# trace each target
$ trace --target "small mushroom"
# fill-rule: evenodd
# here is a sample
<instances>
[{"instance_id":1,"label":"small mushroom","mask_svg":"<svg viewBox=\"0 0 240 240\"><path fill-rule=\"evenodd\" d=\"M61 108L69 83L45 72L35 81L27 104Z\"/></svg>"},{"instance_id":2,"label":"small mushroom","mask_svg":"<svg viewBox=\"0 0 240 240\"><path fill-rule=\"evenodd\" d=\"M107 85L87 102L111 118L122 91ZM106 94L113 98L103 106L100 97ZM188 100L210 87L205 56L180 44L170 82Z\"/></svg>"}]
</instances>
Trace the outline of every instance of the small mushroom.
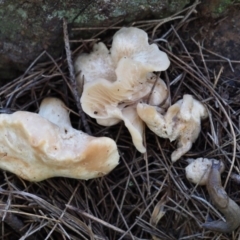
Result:
<instances>
[{"instance_id":1,"label":"small mushroom","mask_svg":"<svg viewBox=\"0 0 240 240\"><path fill-rule=\"evenodd\" d=\"M172 153L171 158L173 162L177 161L180 157L190 150L192 146L192 144L197 138L200 132L201 126L201 119L207 118L208 114L206 108L200 102L196 100L190 95L187 94L182 97L184 98L173 104L175 105L170 106L165 114L160 113L156 107L143 103L138 103L137 107L137 111L139 116L147 125L154 133L163 138L167 138L171 141L178 140L178 148Z\"/></svg>"},{"instance_id":2,"label":"small mushroom","mask_svg":"<svg viewBox=\"0 0 240 240\"><path fill-rule=\"evenodd\" d=\"M188 159L186 160L190 163L189 164L185 169L186 174L186 178L191 182L195 184L202 185L206 185L208 179L212 164L213 159L203 158L199 158L195 159ZM222 161L221 163L221 167L220 172L222 173L224 170L224 165Z\"/></svg>"},{"instance_id":3,"label":"small mushroom","mask_svg":"<svg viewBox=\"0 0 240 240\"><path fill-rule=\"evenodd\" d=\"M229 233L233 231L238 227L240 226L240 209L239 205L228 196L225 190L222 185L221 178L221 172L220 174L221 165L219 161L213 160L211 168L207 182L207 189L210 197L213 204L224 216L226 220L225 222L221 220L218 220L202 224L202 227L210 230L225 233Z\"/></svg>"},{"instance_id":4,"label":"small mushroom","mask_svg":"<svg viewBox=\"0 0 240 240\"><path fill-rule=\"evenodd\" d=\"M19 111L12 114L0 114L0 168L12 172L26 180L33 181L40 181L52 177L60 176L81 179L89 179L102 176L110 172L113 168L117 166L119 159L116 143L112 139L105 137L92 137L82 132L72 128L69 117L68 111L63 102L55 98L46 98L41 102L39 114L23 111Z\"/></svg>"}]
</instances>

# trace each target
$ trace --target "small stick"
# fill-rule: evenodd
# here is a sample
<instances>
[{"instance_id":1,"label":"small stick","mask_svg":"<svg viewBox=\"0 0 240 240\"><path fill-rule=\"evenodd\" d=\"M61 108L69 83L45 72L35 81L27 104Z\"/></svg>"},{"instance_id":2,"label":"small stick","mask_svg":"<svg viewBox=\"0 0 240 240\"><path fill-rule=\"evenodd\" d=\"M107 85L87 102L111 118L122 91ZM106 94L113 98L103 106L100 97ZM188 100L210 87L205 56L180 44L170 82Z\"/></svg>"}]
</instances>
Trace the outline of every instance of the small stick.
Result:
<instances>
[{"instance_id":1,"label":"small stick","mask_svg":"<svg viewBox=\"0 0 240 240\"><path fill-rule=\"evenodd\" d=\"M70 205L71 202L73 198L74 198L77 191L79 187L80 183L79 182L75 189L69 200L67 204ZM51 231L50 231L45 239L45 240L49 239L52 234L56 228L58 224L59 223L54 223L56 224L52 227ZM67 206L66 206L62 213L58 219L58 220L62 219L67 209Z\"/></svg>"},{"instance_id":2,"label":"small stick","mask_svg":"<svg viewBox=\"0 0 240 240\"><path fill-rule=\"evenodd\" d=\"M223 67L222 65L217 76L214 81L213 89L214 88L215 89L219 80L220 77L223 71Z\"/></svg>"},{"instance_id":3,"label":"small stick","mask_svg":"<svg viewBox=\"0 0 240 240\"><path fill-rule=\"evenodd\" d=\"M88 134L92 135L92 133L86 119L85 114L82 109L80 102L80 98L77 90L77 86L75 76L73 65L70 48L68 32L67 27L67 22L64 18L63 21L63 26L64 38L65 48L68 66L70 78L70 81L74 98L77 106L78 110L80 116L85 130Z\"/></svg>"},{"instance_id":4,"label":"small stick","mask_svg":"<svg viewBox=\"0 0 240 240\"><path fill-rule=\"evenodd\" d=\"M94 216L73 206L66 204L66 207L77 212L86 217L103 225L104 226L109 228L117 232L122 234L126 234L129 238L130 236L130 234L126 233L127 232L109 223Z\"/></svg>"},{"instance_id":5,"label":"small stick","mask_svg":"<svg viewBox=\"0 0 240 240\"><path fill-rule=\"evenodd\" d=\"M21 235L22 233L23 235L23 231L22 230L24 226L24 223L15 215L11 213L7 212L7 210L5 211L0 211L0 217L1 221L3 221L8 225L17 233ZM0 210L1 208L1 210L5 210L5 206L1 204L3 203L1 202Z\"/></svg>"},{"instance_id":6,"label":"small stick","mask_svg":"<svg viewBox=\"0 0 240 240\"><path fill-rule=\"evenodd\" d=\"M210 53L214 55L219 57L220 58L221 58L228 62L229 65L232 71L233 73L234 71L234 69L232 65L232 62L229 58L222 56L221 55L209 50L202 46L201 47L201 48ZM197 45L197 43L194 38L191 38L193 42Z\"/></svg>"},{"instance_id":7,"label":"small stick","mask_svg":"<svg viewBox=\"0 0 240 240\"><path fill-rule=\"evenodd\" d=\"M14 231L15 232L21 236L24 234L25 234L26 230L24 228L25 226L23 221L16 215L11 211L6 210L7 205L0 201L0 210L4 210L2 211L0 211L0 221L1 221L5 222L8 226L12 228ZM28 238L26 239L33 240L37 240L37 238L33 236L28 236Z\"/></svg>"}]
</instances>

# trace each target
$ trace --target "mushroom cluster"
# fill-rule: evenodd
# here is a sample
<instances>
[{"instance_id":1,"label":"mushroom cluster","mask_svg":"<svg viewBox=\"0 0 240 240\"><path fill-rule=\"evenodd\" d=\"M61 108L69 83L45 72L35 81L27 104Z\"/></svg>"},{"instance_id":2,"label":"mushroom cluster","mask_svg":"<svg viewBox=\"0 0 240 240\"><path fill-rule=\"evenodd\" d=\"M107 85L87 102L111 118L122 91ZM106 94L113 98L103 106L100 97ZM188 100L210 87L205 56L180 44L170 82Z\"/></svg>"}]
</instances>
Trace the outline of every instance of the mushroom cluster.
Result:
<instances>
[{"instance_id":1,"label":"mushroom cluster","mask_svg":"<svg viewBox=\"0 0 240 240\"><path fill-rule=\"evenodd\" d=\"M89 179L102 176L110 172L113 168L117 166L119 160L119 156L116 144L112 139L105 137L93 137L75 129L71 126L68 109L63 102L56 98L46 98L41 102L39 114L25 111L19 111L12 114L0 114L0 153L1 159L0 164L0 168L14 173L26 180L33 181L40 181L52 177L60 176L81 179Z\"/></svg>"},{"instance_id":2,"label":"mushroom cluster","mask_svg":"<svg viewBox=\"0 0 240 240\"><path fill-rule=\"evenodd\" d=\"M140 101L149 99L150 104L158 106L164 101L168 102L168 91L165 83L152 72L157 71L162 71L167 69L170 63L166 53L160 51L156 44L149 45L147 33L140 29L132 27L120 29L113 37L112 47L109 51L102 41L95 45L91 54L82 54L75 60L75 69L77 73L80 73L77 79L81 91L83 85L83 92L81 98L82 109L90 116L96 119L97 123L104 126L111 126L116 124L123 120L130 133L134 144L138 150L143 153L146 149L143 145L143 122L139 117L136 110L136 104ZM149 96L154 85L154 92Z\"/></svg>"},{"instance_id":3,"label":"mushroom cluster","mask_svg":"<svg viewBox=\"0 0 240 240\"><path fill-rule=\"evenodd\" d=\"M184 95L182 99L170 106L170 95L167 87L163 80L159 78L155 72L164 71L169 67L170 63L166 54L160 50L156 44L149 45L147 33L140 29L133 27L119 29L114 35L111 49L109 51L104 43L100 42L94 45L93 50L90 54L83 53L75 60L75 69L77 73L77 79L79 86L79 90L82 95L80 100L85 113L96 119L97 123L104 126L111 126L123 121L130 133L134 144L138 151L144 153L146 150L143 144L143 133L144 123L156 134L161 137L170 139L170 141L178 140L178 148L173 152L171 157L173 162L177 160L188 151L192 148L192 144L197 138L201 128L201 120L208 116L206 108L198 101L188 94Z\"/></svg>"}]
</instances>

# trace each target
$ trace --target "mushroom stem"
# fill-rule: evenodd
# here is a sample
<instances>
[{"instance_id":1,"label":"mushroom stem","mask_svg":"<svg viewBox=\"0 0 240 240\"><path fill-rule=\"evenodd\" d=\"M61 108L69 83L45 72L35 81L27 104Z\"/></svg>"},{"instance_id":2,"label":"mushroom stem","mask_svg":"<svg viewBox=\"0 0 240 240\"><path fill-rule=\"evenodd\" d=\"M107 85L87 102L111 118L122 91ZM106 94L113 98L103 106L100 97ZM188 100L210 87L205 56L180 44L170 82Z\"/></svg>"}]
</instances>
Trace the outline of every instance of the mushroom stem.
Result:
<instances>
[{"instance_id":1,"label":"mushroom stem","mask_svg":"<svg viewBox=\"0 0 240 240\"><path fill-rule=\"evenodd\" d=\"M69 113L62 101L56 98L54 98L48 97L50 98L45 98L41 103L39 110L39 115L44 118L57 125L60 127L72 127L71 124L69 116Z\"/></svg>"},{"instance_id":2,"label":"mushroom stem","mask_svg":"<svg viewBox=\"0 0 240 240\"><path fill-rule=\"evenodd\" d=\"M222 187L220 170L221 166L220 161L217 163L213 160L211 169L207 183L207 189L211 199L213 203L224 216L225 216L226 222L220 220L211 222L203 223L202 227L215 231L224 233L228 233L234 231L240 224L240 207L230 198L228 196L223 187Z\"/></svg>"}]
</instances>

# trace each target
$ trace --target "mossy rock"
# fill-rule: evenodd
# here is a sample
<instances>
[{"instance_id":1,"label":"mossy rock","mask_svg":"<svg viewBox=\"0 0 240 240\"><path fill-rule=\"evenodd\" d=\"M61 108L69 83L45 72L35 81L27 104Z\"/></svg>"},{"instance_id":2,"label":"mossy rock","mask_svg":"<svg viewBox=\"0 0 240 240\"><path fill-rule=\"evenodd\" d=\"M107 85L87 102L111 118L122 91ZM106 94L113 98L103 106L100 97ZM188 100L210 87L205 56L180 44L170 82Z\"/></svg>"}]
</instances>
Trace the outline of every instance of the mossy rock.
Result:
<instances>
[{"instance_id":1,"label":"mossy rock","mask_svg":"<svg viewBox=\"0 0 240 240\"><path fill-rule=\"evenodd\" d=\"M85 27L108 26L114 23L120 18L124 18L126 23L131 21L154 18L160 18L168 16L184 8L184 6L190 2L190 0L134 0L136 1L128 0L123 1L97 0L93 1L85 0L80 1L66 0L55 1L47 0L33 0L25 1L21 0L17 1L13 0L0 0L0 79L11 79L17 75L19 71L23 71L43 50L47 50L53 57L59 56L62 52L63 48L62 27L62 19L66 18L70 24L74 20L74 27Z\"/></svg>"}]
</instances>

